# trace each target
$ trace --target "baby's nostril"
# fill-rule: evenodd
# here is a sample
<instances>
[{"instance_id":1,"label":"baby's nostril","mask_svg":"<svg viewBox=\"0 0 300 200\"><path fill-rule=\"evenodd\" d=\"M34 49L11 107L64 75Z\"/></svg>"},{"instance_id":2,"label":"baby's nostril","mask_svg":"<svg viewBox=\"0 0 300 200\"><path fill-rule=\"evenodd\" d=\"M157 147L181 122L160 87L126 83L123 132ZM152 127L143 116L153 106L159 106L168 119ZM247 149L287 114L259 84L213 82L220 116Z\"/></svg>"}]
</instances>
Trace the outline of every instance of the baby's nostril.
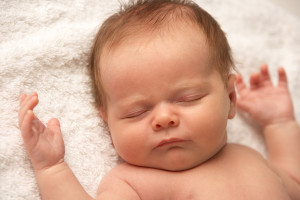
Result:
<instances>
[{"instance_id":1,"label":"baby's nostril","mask_svg":"<svg viewBox=\"0 0 300 200\"><path fill-rule=\"evenodd\" d=\"M174 121L170 121L169 123L170 125L174 125L176 123Z\"/></svg>"},{"instance_id":2,"label":"baby's nostril","mask_svg":"<svg viewBox=\"0 0 300 200\"><path fill-rule=\"evenodd\" d=\"M161 128L161 125L157 124L156 127L157 128Z\"/></svg>"}]
</instances>

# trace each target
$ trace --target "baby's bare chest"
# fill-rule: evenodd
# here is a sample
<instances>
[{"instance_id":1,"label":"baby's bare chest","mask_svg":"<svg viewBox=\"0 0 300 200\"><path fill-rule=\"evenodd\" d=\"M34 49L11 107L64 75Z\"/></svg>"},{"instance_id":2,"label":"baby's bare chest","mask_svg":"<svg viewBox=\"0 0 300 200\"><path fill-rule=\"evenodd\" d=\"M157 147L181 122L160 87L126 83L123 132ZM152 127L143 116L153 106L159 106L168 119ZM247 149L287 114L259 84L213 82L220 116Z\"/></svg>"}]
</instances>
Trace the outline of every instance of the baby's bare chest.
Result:
<instances>
[{"instance_id":1,"label":"baby's bare chest","mask_svg":"<svg viewBox=\"0 0 300 200\"><path fill-rule=\"evenodd\" d=\"M248 174L241 174L240 172L234 173L226 173L210 172L212 173L200 174L202 173L189 174L171 177L167 175L157 175L149 176L141 183L137 182L135 187L140 197L145 200L150 199L164 200L171 199L169 200L208 199L244 199L242 200L251 199L260 199L264 200L266 199L281 200L288 199L285 189L277 178L272 175L272 173L262 173L256 174L252 172Z\"/></svg>"},{"instance_id":2,"label":"baby's bare chest","mask_svg":"<svg viewBox=\"0 0 300 200\"><path fill-rule=\"evenodd\" d=\"M280 200L289 199L284 187L279 178L264 162L249 157L248 162L244 162L243 159L231 162L209 162L193 169L181 172L169 172L160 170L146 169L143 171L138 171L135 177L130 179L130 183L143 200L153 199L160 200L178 200L199 199L203 200L208 199L241 199L245 200L250 199L263 200L267 199Z\"/></svg>"}]
</instances>

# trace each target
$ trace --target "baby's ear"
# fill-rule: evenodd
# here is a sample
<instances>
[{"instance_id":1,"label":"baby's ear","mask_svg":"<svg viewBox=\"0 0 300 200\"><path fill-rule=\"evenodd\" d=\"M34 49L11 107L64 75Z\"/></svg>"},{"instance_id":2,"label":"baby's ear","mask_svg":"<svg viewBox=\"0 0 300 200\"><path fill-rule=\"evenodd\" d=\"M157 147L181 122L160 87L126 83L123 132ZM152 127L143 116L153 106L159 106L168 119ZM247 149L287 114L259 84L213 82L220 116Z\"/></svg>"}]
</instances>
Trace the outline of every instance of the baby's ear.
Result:
<instances>
[{"instance_id":1,"label":"baby's ear","mask_svg":"<svg viewBox=\"0 0 300 200\"><path fill-rule=\"evenodd\" d=\"M236 112L236 102L237 98L235 88L235 82L236 78L235 74L230 74L228 77L228 86L227 84L228 95L230 102L228 115L228 119L232 119L235 116Z\"/></svg>"},{"instance_id":2,"label":"baby's ear","mask_svg":"<svg viewBox=\"0 0 300 200\"><path fill-rule=\"evenodd\" d=\"M100 107L100 115L104 122L107 123L107 118L106 111L104 107Z\"/></svg>"}]
</instances>

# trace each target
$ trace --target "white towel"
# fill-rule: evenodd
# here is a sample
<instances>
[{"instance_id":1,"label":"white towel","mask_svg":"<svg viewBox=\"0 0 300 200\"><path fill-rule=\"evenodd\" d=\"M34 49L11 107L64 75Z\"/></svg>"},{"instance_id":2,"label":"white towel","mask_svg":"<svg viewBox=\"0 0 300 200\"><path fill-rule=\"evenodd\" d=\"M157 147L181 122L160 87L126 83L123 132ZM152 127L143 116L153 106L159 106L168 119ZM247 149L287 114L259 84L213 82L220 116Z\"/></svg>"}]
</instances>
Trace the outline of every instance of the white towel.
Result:
<instances>
[{"instance_id":1,"label":"white towel","mask_svg":"<svg viewBox=\"0 0 300 200\"><path fill-rule=\"evenodd\" d=\"M0 152L0 199L6 200L25 199L40 199L38 190L30 162L25 151L18 126L18 116L19 100L22 93L38 92L40 101L35 111L40 120L46 123L51 117L56 117L60 120L66 148L65 159L87 192L94 197L99 183L104 174L118 163L118 157L111 145L109 136L101 127L102 122L97 111L92 105L93 100L90 87L91 82L87 70L87 59L92 40L101 23L118 8L118 0L87 0L21 1L1 0L0 5ZM260 64L269 63L273 78L276 78L276 67L282 64L287 71L295 109L296 117L300 120L300 81L296 79L300 74L300 28L299 19L266 1L256 0L246 0L242 1L230 0L198 0L199 5L211 13L219 22L226 33L230 42L239 71L248 79L251 72L257 71ZM229 141L249 145L265 155L265 147L257 125L246 116L238 114L236 118L230 121L228 129Z\"/></svg>"}]
</instances>

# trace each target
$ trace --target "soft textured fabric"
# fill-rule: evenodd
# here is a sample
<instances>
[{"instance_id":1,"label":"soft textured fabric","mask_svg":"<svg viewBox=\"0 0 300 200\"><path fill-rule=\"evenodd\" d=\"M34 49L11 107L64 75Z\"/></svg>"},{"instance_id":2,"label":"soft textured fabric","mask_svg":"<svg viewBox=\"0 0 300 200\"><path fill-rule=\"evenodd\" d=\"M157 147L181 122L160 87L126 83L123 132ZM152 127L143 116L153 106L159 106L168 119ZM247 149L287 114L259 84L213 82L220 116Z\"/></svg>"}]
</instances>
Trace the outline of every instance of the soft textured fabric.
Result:
<instances>
[{"instance_id":1,"label":"soft textured fabric","mask_svg":"<svg viewBox=\"0 0 300 200\"><path fill-rule=\"evenodd\" d=\"M94 101L91 92L91 84L87 68L89 52L93 37L104 19L116 11L119 3L117 0L64 0L19 1L4 0L0 2L0 199L6 200L25 199L40 199L38 190L30 162L26 154L18 126L18 111L21 94L36 91L39 95L40 102L35 111L36 115L45 123L54 116L60 120L66 148L65 159L87 192L95 198L98 185L104 174L118 163L118 157L111 144L109 134L101 127L102 123L97 110L93 106ZM287 72L297 118L300 119L300 82L298 78L300 74L300 28L299 19L267 1L255 0L245 0L241 1L231 0L198 0L199 5L211 13L218 21L227 34L239 72L247 79L253 71L257 71L261 63L269 63L273 79L277 78L276 69L279 65L284 66ZM230 121L228 126L229 142L234 142L251 146L266 156L265 147L263 139L259 133L261 129L248 116L239 112L235 119Z\"/></svg>"}]
</instances>

